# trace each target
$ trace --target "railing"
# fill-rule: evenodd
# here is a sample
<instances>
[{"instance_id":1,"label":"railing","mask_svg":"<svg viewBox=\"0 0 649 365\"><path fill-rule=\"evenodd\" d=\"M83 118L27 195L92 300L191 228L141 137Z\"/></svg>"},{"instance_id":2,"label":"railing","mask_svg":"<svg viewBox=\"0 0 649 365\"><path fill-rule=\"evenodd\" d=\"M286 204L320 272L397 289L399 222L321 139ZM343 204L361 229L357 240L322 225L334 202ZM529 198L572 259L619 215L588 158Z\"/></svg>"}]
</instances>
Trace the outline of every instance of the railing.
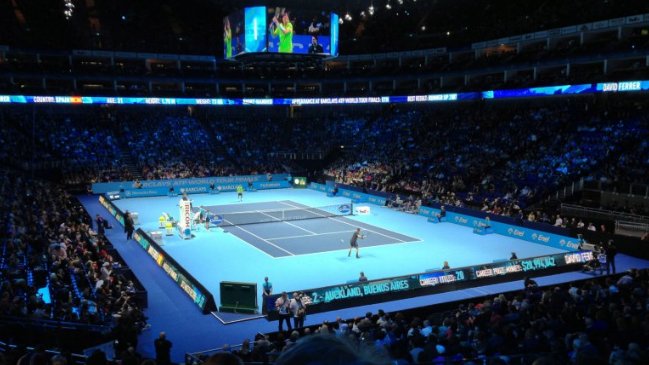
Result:
<instances>
[{"instance_id":1,"label":"railing","mask_svg":"<svg viewBox=\"0 0 649 365\"><path fill-rule=\"evenodd\" d=\"M563 189L558 190L554 195L553 197L558 200L562 200L573 195L577 192L583 190L584 186L584 180L585 179L581 178L579 180L563 187Z\"/></svg>"},{"instance_id":2,"label":"railing","mask_svg":"<svg viewBox=\"0 0 649 365\"><path fill-rule=\"evenodd\" d=\"M321 160L325 157L326 153L322 151L314 151L312 152L275 152L267 154L270 157L274 157L283 159L296 160Z\"/></svg>"},{"instance_id":3,"label":"railing","mask_svg":"<svg viewBox=\"0 0 649 365\"><path fill-rule=\"evenodd\" d=\"M636 237L640 238L649 233L649 223L635 222L626 221L620 220L615 221L615 234L627 236L632 237Z\"/></svg>"},{"instance_id":4,"label":"railing","mask_svg":"<svg viewBox=\"0 0 649 365\"><path fill-rule=\"evenodd\" d=\"M455 365L468 363L486 365L492 363L493 360L502 357L502 355L495 355L491 356L479 356L475 358L466 358L458 359L454 357L437 358L429 362L422 363L422 364L437 365ZM505 355L508 359L507 363L513 365L524 364L528 364L537 359L544 356L551 356L551 353L532 353L522 354L517 354ZM204 363L204 359L216 353L224 351L222 349L214 349L195 353L189 353L185 355L185 365L199 365ZM272 365L274 362L274 358L278 357L282 353L274 353L267 362L244 362L245 365Z\"/></svg>"},{"instance_id":5,"label":"railing","mask_svg":"<svg viewBox=\"0 0 649 365\"><path fill-rule=\"evenodd\" d=\"M645 184L635 183L610 183L598 181L588 181L585 188L587 190L591 190L621 194L637 196L647 198L645 197L649 197L649 185Z\"/></svg>"},{"instance_id":6,"label":"railing","mask_svg":"<svg viewBox=\"0 0 649 365\"><path fill-rule=\"evenodd\" d=\"M204 360L210 356L220 352L227 351L222 347L220 348L216 348L190 353L185 353L185 365L199 365L206 361ZM236 350L242 348L242 343L237 345L229 346L229 350Z\"/></svg>"},{"instance_id":7,"label":"railing","mask_svg":"<svg viewBox=\"0 0 649 365\"><path fill-rule=\"evenodd\" d=\"M76 331L87 331L97 333L110 334L113 328L110 324L90 324L86 323L56 320L39 319L11 316L0 316L0 324L16 324L25 327L32 326L37 327L40 329L68 329Z\"/></svg>"},{"instance_id":8,"label":"railing","mask_svg":"<svg viewBox=\"0 0 649 365\"><path fill-rule=\"evenodd\" d=\"M592 208L569 204L561 204L561 213L570 216L612 221L627 221L637 223L642 223L649 224L649 217L616 211Z\"/></svg>"},{"instance_id":9,"label":"railing","mask_svg":"<svg viewBox=\"0 0 649 365\"><path fill-rule=\"evenodd\" d=\"M72 360L72 364L83 365L87 363L87 359L86 355L73 353L68 355ZM0 352L7 351L12 351L20 348L20 346L9 344L0 341ZM45 354L46 353L53 356L58 355L62 355L62 353L58 351L52 350L45 350ZM27 346L23 348L26 352L32 352L37 348Z\"/></svg>"}]
</instances>

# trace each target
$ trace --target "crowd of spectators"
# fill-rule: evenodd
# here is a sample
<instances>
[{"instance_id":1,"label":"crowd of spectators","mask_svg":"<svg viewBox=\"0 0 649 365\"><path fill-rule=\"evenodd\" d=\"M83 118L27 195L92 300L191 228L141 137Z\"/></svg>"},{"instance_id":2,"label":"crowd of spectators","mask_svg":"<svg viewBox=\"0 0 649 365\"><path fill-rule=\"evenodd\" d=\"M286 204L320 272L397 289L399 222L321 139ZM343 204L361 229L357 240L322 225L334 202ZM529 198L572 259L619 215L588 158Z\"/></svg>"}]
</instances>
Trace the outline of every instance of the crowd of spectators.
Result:
<instances>
[{"instance_id":1,"label":"crowd of spectators","mask_svg":"<svg viewBox=\"0 0 649 365\"><path fill-rule=\"evenodd\" d=\"M127 151L135 160L141 171L142 178L146 180L194 177L214 176L217 162L222 161L226 157L218 154L207 132L196 118L186 115L176 115L161 110L148 115L143 119L136 119L129 123L124 123L123 133L125 137Z\"/></svg>"},{"instance_id":2,"label":"crowd of spectators","mask_svg":"<svg viewBox=\"0 0 649 365\"><path fill-rule=\"evenodd\" d=\"M17 108L18 109L2 111L7 125L14 128L3 128L4 138L12 148L7 150L7 159L18 161L18 167L55 169L60 172L62 181L70 184L87 182L91 180L110 180L119 177L130 177L119 161L120 155L119 142L114 130L110 128L111 121L106 118L106 113L100 110L94 109L82 113L71 111L63 113L54 108L40 108L36 111Z\"/></svg>"},{"instance_id":3,"label":"crowd of spectators","mask_svg":"<svg viewBox=\"0 0 649 365\"><path fill-rule=\"evenodd\" d=\"M114 257L114 250L104 236L96 231L103 231L106 227L94 230L92 221L79 202L63 189L50 183L25 177L4 171L0 176L0 206L3 216L0 237L0 315L33 320L49 320L114 327L118 336L129 340L123 343L137 343L137 333L147 327L140 303L135 298L135 293L139 290L132 279L125 274L125 265ZM18 335L6 333L3 337Z\"/></svg>"},{"instance_id":4,"label":"crowd of spectators","mask_svg":"<svg viewBox=\"0 0 649 365\"><path fill-rule=\"evenodd\" d=\"M304 362L316 359L326 361L349 355L343 348L353 349L354 358L346 360L375 364L442 364L453 363L476 364L592 364L637 365L644 364L649 356L649 301L649 270L630 270L625 273L556 286L539 287L535 280L528 278L524 281L524 290L460 303L456 309L442 312L423 308L411 313L387 313L382 310L349 320L338 319L287 333L257 334L253 341L245 340L240 348L233 351L227 346L223 352L230 352L243 361L265 362L270 360L277 364L292 363L297 358ZM327 349L319 347L328 343Z\"/></svg>"},{"instance_id":5,"label":"crowd of spectators","mask_svg":"<svg viewBox=\"0 0 649 365\"><path fill-rule=\"evenodd\" d=\"M339 183L352 184L366 189L399 194L395 202L402 201L405 210L416 212L418 205L433 203L479 209L491 214L542 218L543 214L529 214L527 207L579 178L601 181L604 185L617 186L643 182L649 162L644 153L647 149L646 102L633 99L629 102L618 100L568 98L546 102L489 105L476 103L460 107L444 105L434 108L395 108L372 114L336 113L295 119L278 116L225 118L216 114L193 115L184 109L161 109L126 111L95 109L66 112L44 109L35 113L5 112L13 127L4 129L0 135L5 142L0 152L10 160L14 148L19 152L30 146L37 147L31 162L60 161L65 183L86 183L99 181L159 179L275 173L291 170L292 159L304 152L318 153L321 158L333 149L343 147L343 156L324 169L324 175L333 177ZM24 131L31 128L34 135L30 138ZM546 212L550 221L557 212Z\"/></svg>"},{"instance_id":6,"label":"crowd of spectators","mask_svg":"<svg viewBox=\"0 0 649 365\"><path fill-rule=\"evenodd\" d=\"M353 154L325 170L325 175L333 177L336 182L355 185L371 190L401 194L406 202L422 198L424 203L434 203L479 209L491 214L542 218L541 214L523 212L527 207L579 178L608 180L611 176L625 176L626 168L633 171L628 179L642 181L646 158L632 147L644 148L646 136L646 102L617 105L589 100L570 99L541 105L508 105L506 109L484 106L468 106L458 109L393 113L372 122L365 128Z\"/></svg>"},{"instance_id":7,"label":"crowd of spectators","mask_svg":"<svg viewBox=\"0 0 649 365\"><path fill-rule=\"evenodd\" d=\"M184 109L164 108L141 110L119 110L92 108L74 110L46 108L35 113L30 110L3 111L9 121L0 134L3 144L0 154L19 168L42 170L55 169L60 173L62 182L70 185L95 182L144 180L251 174L281 173L291 169L292 159L302 153L323 156L336 146L352 143L365 120L357 118L330 116L319 118L303 118L294 120L286 117L260 118L248 116L240 118L224 118L217 113L195 116Z\"/></svg>"},{"instance_id":8,"label":"crowd of spectators","mask_svg":"<svg viewBox=\"0 0 649 365\"><path fill-rule=\"evenodd\" d=\"M350 118L343 114L332 116L305 117L293 119L280 116L262 118L250 117L243 117L232 119L210 118L210 126L214 131L216 140L222 144L233 162L238 166L253 173L274 172L282 171L291 166L291 156L299 159L301 155L308 154L324 156L335 146L345 145L356 135L364 123L362 119Z\"/></svg>"}]
</instances>

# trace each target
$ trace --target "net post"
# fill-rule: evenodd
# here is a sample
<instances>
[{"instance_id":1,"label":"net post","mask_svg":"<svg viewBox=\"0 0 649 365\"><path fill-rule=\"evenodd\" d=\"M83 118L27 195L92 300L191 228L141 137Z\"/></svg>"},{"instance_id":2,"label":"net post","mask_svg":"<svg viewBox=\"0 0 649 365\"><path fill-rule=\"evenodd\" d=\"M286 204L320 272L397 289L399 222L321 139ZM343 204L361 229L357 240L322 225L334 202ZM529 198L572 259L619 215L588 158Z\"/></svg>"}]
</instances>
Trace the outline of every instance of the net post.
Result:
<instances>
[{"instance_id":1,"label":"net post","mask_svg":"<svg viewBox=\"0 0 649 365\"><path fill-rule=\"evenodd\" d=\"M350 211L349 215L352 215L353 217L354 213L354 203L352 199L350 202Z\"/></svg>"}]
</instances>

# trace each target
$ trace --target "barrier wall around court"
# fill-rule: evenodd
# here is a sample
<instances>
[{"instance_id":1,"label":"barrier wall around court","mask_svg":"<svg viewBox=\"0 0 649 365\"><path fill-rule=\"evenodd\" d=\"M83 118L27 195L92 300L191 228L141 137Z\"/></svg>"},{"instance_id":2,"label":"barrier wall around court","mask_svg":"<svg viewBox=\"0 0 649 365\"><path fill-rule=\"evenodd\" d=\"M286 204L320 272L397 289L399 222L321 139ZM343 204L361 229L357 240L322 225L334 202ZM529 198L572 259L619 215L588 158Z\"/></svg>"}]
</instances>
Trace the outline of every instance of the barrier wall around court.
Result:
<instances>
[{"instance_id":1,"label":"barrier wall around court","mask_svg":"<svg viewBox=\"0 0 649 365\"><path fill-rule=\"evenodd\" d=\"M571 251L579 250L579 244L577 239L563 235L560 235L533 228L518 225L514 225L496 221L490 216L491 221L490 225L494 233L556 248ZM445 221L451 223L457 224L469 227L477 227L486 221L482 218L461 214L447 210ZM423 206L419 209L419 215L431 218L434 218L440 211L439 209Z\"/></svg>"},{"instance_id":2,"label":"barrier wall around court","mask_svg":"<svg viewBox=\"0 0 649 365\"><path fill-rule=\"evenodd\" d=\"M343 197L351 199L355 203L369 203L378 205L382 206L386 205L387 197L378 196L348 189L340 186L336 195L338 197ZM333 193L334 187L331 185L320 184L311 182L308 188L319 191L324 192L328 195L330 195Z\"/></svg>"},{"instance_id":3,"label":"barrier wall around court","mask_svg":"<svg viewBox=\"0 0 649 365\"><path fill-rule=\"evenodd\" d=\"M141 229L137 229L133 236L134 239L165 272L192 300L201 310L205 314L212 312L217 310L213 294L209 291L183 267L178 263L153 239L145 232ZM104 195L100 195L99 200L100 204L106 208L118 221L123 227L124 223L124 213L108 199Z\"/></svg>"},{"instance_id":4,"label":"barrier wall around court","mask_svg":"<svg viewBox=\"0 0 649 365\"><path fill-rule=\"evenodd\" d=\"M563 272L578 270L586 263L595 258L591 251L581 251L546 255L537 257L482 264L473 266L431 271L390 278L386 278L364 282L355 282L318 288L299 290L305 294L307 304L307 312L314 313L349 307L430 294L452 291L467 288L517 280L530 276L541 276ZM269 319L277 318L277 313L273 306L278 295L269 296L264 304L269 311Z\"/></svg>"},{"instance_id":5,"label":"barrier wall around court","mask_svg":"<svg viewBox=\"0 0 649 365\"><path fill-rule=\"evenodd\" d=\"M252 181L256 188L261 189L268 189L272 187L260 187L263 186L274 186L274 184L284 182L288 185L288 174L272 174L270 181L267 175L248 175L198 178L155 180L145 180L140 182L140 186L138 189L136 181L127 181L100 183L92 183L92 190L94 194L101 194L116 191L140 191L144 194L150 194L162 192L165 196L172 186L177 193L184 191L188 193L203 193L207 192L211 184L215 184L215 188L221 187L221 191L231 191L235 190L237 185L242 185L246 187L248 182ZM154 195L136 195L131 196L156 196Z\"/></svg>"},{"instance_id":6,"label":"barrier wall around court","mask_svg":"<svg viewBox=\"0 0 649 365\"><path fill-rule=\"evenodd\" d=\"M567 236L568 231L564 229L545 224L533 222L525 222L525 225L515 224L515 220L510 217L494 216L490 216L491 221L490 225L494 233L556 248L571 251L579 250L579 244L578 239ZM477 227L485 222L484 218L486 215L484 212L463 208L452 207L447 209L446 222L453 223L473 228ZM337 195L347 197L358 200L358 202L371 203L384 206L387 200L387 198L341 188L339 183L339 191ZM309 188L326 193L329 195L333 192L333 184L328 184L310 183ZM432 218L440 211L439 207L433 207L421 206L419 210L419 215Z\"/></svg>"},{"instance_id":7,"label":"barrier wall around court","mask_svg":"<svg viewBox=\"0 0 649 365\"><path fill-rule=\"evenodd\" d=\"M127 198L150 197L169 195L169 190L171 186L152 186L154 187L130 188L126 188L114 190L109 190L109 192L116 192L122 190L119 194L121 198ZM256 181L252 183L255 190L279 189L292 187L287 180L280 180L278 181ZM183 192L190 194L210 193L211 189L210 184L204 184L200 185L192 184L194 185L182 187L174 186L174 194L179 195ZM247 189L247 182L245 183L215 183L214 186L218 192L231 192L236 191L237 186L242 185ZM98 190L104 190L103 187Z\"/></svg>"}]
</instances>

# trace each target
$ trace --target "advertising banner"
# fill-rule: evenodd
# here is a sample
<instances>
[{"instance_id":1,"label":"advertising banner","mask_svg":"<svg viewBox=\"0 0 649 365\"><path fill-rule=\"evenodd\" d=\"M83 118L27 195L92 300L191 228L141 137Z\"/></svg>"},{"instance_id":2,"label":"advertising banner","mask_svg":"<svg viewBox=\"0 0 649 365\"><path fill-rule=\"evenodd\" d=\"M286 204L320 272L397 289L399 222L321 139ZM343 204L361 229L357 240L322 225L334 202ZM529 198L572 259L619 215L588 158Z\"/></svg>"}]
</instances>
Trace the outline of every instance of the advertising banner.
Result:
<instances>
[{"instance_id":1,"label":"advertising banner","mask_svg":"<svg viewBox=\"0 0 649 365\"><path fill-rule=\"evenodd\" d=\"M289 175L287 174L272 174L269 181L268 175L259 174L257 175L249 175L199 178L176 179L156 180L145 180L140 182L132 181L126 181L102 183L92 183L92 192L96 194L101 194L113 191L128 190L138 190L142 193L131 193L130 197L164 195L168 193L169 188L173 187L176 193L180 194L183 190L189 193L203 193L207 192L211 183L225 191L234 191L239 184L246 186L248 182L277 182L286 181Z\"/></svg>"},{"instance_id":2,"label":"advertising banner","mask_svg":"<svg viewBox=\"0 0 649 365\"><path fill-rule=\"evenodd\" d=\"M487 282L492 283L519 279L524 276L535 276L560 271L569 271L582 266L586 263L596 258L591 251L580 251L491 263L445 270L441 270L362 282L350 282L343 284L311 289L299 290L306 295L309 306L308 312L316 313L334 308L377 302L384 300L420 295L433 292L440 292L481 285ZM271 304L278 295L273 295L269 300Z\"/></svg>"},{"instance_id":3,"label":"advertising banner","mask_svg":"<svg viewBox=\"0 0 649 365\"><path fill-rule=\"evenodd\" d=\"M572 251L579 249L578 239L570 237L533 228L499 222L493 219L497 217L492 217L490 224L494 233L548 246L560 249ZM446 222L457 224L469 227L477 227L485 223L485 219L481 218L457 213L451 211L447 211L446 218ZM419 215L433 218L439 213L439 209L422 206L419 211Z\"/></svg>"},{"instance_id":4,"label":"advertising banner","mask_svg":"<svg viewBox=\"0 0 649 365\"><path fill-rule=\"evenodd\" d=\"M356 203L370 203L382 206L385 206L388 198L360 192L343 188L339 188L337 196L348 198L352 200ZM309 188L315 190L323 192L330 194L333 192L333 186L326 185L313 182L309 184Z\"/></svg>"}]
</instances>

